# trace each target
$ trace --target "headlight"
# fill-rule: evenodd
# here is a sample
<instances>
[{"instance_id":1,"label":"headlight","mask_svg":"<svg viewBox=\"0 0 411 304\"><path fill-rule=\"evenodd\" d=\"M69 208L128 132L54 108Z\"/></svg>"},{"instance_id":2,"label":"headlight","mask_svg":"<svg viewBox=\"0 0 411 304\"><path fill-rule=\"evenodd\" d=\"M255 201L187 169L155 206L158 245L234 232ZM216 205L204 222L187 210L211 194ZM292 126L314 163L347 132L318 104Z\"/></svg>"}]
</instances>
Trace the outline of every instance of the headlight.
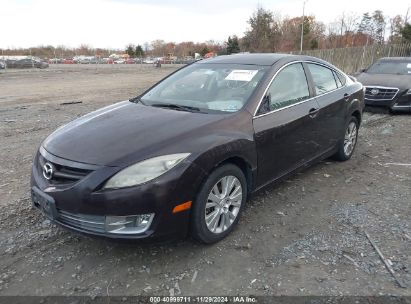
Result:
<instances>
[{"instance_id":1,"label":"headlight","mask_svg":"<svg viewBox=\"0 0 411 304\"><path fill-rule=\"evenodd\" d=\"M404 94L407 95L411 95L411 89L410 89Z\"/></svg>"},{"instance_id":2,"label":"headlight","mask_svg":"<svg viewBox=\"0 0 411 304\"><path fill-rule=\"evenodd\" d=\"M106 189L120 188L138 185L146 182L156 178L168 171L185 159L191 154L189 153L178 153L180 154L175 154L156 157L149 159L143 161L128 167L124 169L115 175L107 181L103 188Z\"/></svg>"}]
</instances>

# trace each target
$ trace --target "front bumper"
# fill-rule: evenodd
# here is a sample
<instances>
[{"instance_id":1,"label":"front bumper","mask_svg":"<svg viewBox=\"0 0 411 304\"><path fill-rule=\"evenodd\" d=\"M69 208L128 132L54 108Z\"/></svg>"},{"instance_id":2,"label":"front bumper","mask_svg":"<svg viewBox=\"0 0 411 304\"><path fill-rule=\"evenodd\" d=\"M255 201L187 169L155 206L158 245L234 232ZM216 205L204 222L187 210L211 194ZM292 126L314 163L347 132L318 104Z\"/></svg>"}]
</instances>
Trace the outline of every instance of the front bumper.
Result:
<instances>
[{"instance_id":1,"label":"front bumper","mask_svg":"<svg viewBox=\"0 0 411 304\"><path fill-rule=\"evenodd\" d=\"M77 181L69 183L62 183L50 182L42 176L41 157L58 166L69 166L75 168L89 166L81 163L77 163L56 157L41 148L34 160L31 179L32 195L36 188L53 202L52 215L44 210L38 203L32 205L41 210L54 222L64 227L81 233L118 239L165 239L173 236L179 238L186 236L188 231L190 210L175 213L171 212L175 206L188 201L194 201L197 190L205 176L202 170L194 164L189 162L183 162L158 178L148 183L128 188L108 190L100 189L102 184L120 169L116 167L99 167L92 165L87 175ZM155 214L147 230L141 233L129 234L108 233L101 229L105 216L120 216L139 215L142 214Z\"/></svg>"},{"instance_id":2,"label":"front bumper","mask_svg":"<svg viewBox=\"0 0 411 304\"><path fill-rule=\"evenodd\" d=\"M388 108L394 111L409 112L411 112L411 95L407 94L404 93L407 91L402 90L404 91L399 91L394 97L393 99L380 100L365 96L364 100L366 106L370 106L383 107Z\"/></svg>"},{"instance_id":3,"label":"front bumper","mask_svg":"<svg viewBox=\"0 0 411 304\"><path fill-rule=\"evenodd\" d=\"M409 95L403 95L396 99L392 105L391 108L393 111L399 111L404 112L411 113L411 95L407 94Z\"/></svg>"}]
</instances>

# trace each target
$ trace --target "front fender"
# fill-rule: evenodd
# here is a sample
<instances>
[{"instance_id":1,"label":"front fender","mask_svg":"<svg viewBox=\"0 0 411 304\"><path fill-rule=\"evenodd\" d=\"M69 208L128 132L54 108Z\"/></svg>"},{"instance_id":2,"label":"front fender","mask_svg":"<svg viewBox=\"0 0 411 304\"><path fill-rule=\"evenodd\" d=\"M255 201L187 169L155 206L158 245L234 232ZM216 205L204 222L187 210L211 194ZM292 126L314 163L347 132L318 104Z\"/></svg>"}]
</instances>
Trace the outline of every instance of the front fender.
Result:
<instances>
[{"instance_id":1,"label":"front fender","mask_svg":"<svg viewBox=\"0 0 411 304\"><path fill-rule=\"evenodd\" d=\"M257 171L257 156L255 142L251 139L238 138L236 139L232 137L220 137L216 145L212 146L196 158L193 162L205 172L207 176L217 167L221 164L227 161L230 161L234 163L240 163L245 165L248 172L245 172L246 175L250 174L248 182L252 185L254 185Z\"/></svg>"}]
</instances>

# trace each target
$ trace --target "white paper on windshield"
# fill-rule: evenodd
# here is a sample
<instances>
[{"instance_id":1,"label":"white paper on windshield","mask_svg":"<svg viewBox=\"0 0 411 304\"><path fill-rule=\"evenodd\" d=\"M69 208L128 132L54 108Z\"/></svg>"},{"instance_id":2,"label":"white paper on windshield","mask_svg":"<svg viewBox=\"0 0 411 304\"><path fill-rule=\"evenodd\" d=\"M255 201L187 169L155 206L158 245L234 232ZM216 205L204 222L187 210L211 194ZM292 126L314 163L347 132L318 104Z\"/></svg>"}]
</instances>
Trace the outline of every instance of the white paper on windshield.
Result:
<instances>
[{"instance_id":1,"label":"white paper on windshield","mask_svg":"<svg viewBox=\"0 0 411 304\"><path fill-rule=\"evenodd\" d=\"M409 63L408 65L407 63L407 68L410 69L411 69L411 63Z\"/></svg>"},{"instance_id":2,"label":"white paper on windshield","mask_svg":"<svg viewBox=\"0 0 411 304\"><path fill-rule=\"evenodd\" d=\"M215 71L211 70L205 70L205 72L203 72L207 75L211 75L215 73Z\"/></svg>"},{"instance_id":3,"label":"white paper on windshield","mask_svg":"<svg viewBox=\"0 0 411 304\"><path fill-rule=\"evenodd\" d=\"M240 81L244 81L248 82L252 80L254 76L258 73L258 70L234 70L224 79L227 80Z\"/></svg>"}]
</instances>

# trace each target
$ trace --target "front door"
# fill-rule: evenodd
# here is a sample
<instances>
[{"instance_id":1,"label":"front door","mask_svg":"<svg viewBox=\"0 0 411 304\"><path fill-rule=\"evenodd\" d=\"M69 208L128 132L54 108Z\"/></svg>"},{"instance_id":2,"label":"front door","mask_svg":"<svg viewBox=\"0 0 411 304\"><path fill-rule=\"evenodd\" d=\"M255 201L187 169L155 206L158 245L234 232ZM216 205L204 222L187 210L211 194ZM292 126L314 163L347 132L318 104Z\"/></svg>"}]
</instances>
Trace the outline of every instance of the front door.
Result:
<instances>
[{"instance_id":1,"label":"front door","mask_svg":"<svg viewBox=\"0 0 411 304\"><path fill-rule=\"evenodd\" d=\"M320 153L322 148L316 140L321 126L318 120L319 105L310 92L305 71L301 63L293 63L282 69L275 77L268 89L261 105L253 122L258 158L258 186L261 186L287 173L300 166Z\"/></svg>"}]
</instances>

